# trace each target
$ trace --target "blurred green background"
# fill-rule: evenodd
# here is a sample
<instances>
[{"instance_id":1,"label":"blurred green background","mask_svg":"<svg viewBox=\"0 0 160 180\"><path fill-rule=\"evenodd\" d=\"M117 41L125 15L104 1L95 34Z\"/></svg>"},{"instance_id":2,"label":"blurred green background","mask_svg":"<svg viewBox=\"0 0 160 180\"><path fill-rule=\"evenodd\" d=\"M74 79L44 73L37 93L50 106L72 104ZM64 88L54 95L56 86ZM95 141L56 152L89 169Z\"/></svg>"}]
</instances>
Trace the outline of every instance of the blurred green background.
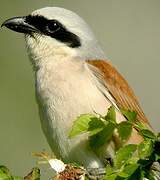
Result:
<instances>
[{"instance_id":1,"label":"blurred green background","mask_svg":"<svg viewBox=\"0 0 160 180\"><path fill-rule=\"evenodd\" d=\"M159 121L160 115L159 107L160 97L160 46L160 0L70 0L0 0L0 23L9 18L15 16L28 14L36 9L47 6L58 6L70 9L76 12L88 22L99 40L107 56L126 78L135 91L147 116L151 119L151 123L156 130L160 130L160 125ZM4 28L0 32L0 164L5 164L17 174L22 175L35 165L35 161L30 152L38 152L44 149L50 152L48 145L41 130L36 102L35 102L33 73L26 52L24 42L23 35L12 32Z\"/></svg>"}]
</instances>

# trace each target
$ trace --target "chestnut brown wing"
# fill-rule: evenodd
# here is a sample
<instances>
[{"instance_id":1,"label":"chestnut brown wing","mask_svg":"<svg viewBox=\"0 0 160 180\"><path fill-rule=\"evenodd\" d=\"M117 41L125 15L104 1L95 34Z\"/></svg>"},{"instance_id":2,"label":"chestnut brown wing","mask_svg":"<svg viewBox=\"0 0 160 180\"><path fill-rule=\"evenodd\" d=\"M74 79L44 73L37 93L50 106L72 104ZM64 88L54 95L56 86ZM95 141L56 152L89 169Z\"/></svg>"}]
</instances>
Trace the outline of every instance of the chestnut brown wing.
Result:
<instances>
[{"instance_id":1,"label":"chestnut brown wing","mask_svg":"<svg viewBox=\"0 0 160 180\"><path fill-rule=\"evenodd\" d=\"M138 101L133 91L130 87L127 82L123 77L108 61L100 60L87 60L87 63L97 68L97 72L100 73L105 85L112 96L115 100L118 107L121 108L132 110L136 111L138 116L138 120L149 124L149 123L145 115L142 110Z\"/></svg>"}]
</instances>

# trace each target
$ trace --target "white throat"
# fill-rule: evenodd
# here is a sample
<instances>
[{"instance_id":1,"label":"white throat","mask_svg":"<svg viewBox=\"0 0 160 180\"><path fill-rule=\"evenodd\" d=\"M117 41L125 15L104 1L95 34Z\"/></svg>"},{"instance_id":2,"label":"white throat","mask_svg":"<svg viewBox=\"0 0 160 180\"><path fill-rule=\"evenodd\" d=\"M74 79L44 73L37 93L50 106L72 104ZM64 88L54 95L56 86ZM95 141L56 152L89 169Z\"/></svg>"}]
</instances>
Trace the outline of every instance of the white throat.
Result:
<instances>
[{"instance_id":1,"label":"white throat","mask_svg":"<svg viewBox=\"0 0 160 180\"><path fill-rule=\"evenodd\" d=\"M63 43L58 41L55 39L44 35L34 34L34 37L27 35L25 37L28 53L31 59L34 66L40 68L38 67L43 66L43 63L47 63L44 61L49 60L53 61L51 62L53 63L57 63L55 62L58 58L58 62L61 58L65 59L69 58L70 59L77 58L82 60L95 59L106 59L106 57L104 53L98 43L95 39L93 39L87 42L82 42L81 46L77 48L68 47L67 45Z\"/></svg>"}]
</instances>

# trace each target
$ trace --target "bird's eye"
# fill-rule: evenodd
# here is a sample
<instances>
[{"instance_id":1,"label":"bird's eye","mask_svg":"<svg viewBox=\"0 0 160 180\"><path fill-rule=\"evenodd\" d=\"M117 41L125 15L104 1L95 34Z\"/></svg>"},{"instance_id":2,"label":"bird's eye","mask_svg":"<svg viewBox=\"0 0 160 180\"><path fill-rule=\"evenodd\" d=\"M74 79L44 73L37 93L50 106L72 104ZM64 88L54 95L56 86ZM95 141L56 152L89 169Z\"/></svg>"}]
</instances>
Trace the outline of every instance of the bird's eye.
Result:
<instances>
[{"instance_id":1,"label":"bird's eye","mask_svg":"<svg viewBox=\"0 0 160 180\"><path fill-rule=\"evenodd\" d=\"M54 32L59 30L60 28L60 27L59 23L54 20L52 20L48 22L46 26L47 31L50 33L54 33Z\"/></svg>"}]
</instances>

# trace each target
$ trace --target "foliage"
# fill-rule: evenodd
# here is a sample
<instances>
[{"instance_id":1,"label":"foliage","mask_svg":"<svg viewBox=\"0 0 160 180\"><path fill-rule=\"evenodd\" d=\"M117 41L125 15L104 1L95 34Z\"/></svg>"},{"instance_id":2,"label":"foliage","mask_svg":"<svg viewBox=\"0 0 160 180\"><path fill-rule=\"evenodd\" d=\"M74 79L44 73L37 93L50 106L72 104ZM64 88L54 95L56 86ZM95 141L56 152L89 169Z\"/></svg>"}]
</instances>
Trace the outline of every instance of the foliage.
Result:
<instances>
[{"instance_id":1,"label":"foliage","mask_svg":"<svg viewBox=\"0 0 160 180\"><path fill-rule=\"evenodd\" d=\"M116 117L115 109L112 105L108 110L107 116L103 116L96 114L95 116L87 114L82 115L75 120L74 124L70 133L70 137L73 137L85 132L88 132L90 146L94 149L100 148L102 146L108 141L112 140L112 137L115 136L116 132L118 133L118 138L120 139L121 145L117 151L113 160L113 165L107 165L106 169L106 173L105 180L122 180L124 179L129 180L133 180L135 179L140 180L144 178L150 179L150 180L154 179L151 169L153 162L160 162L160 134L156 135L143 124L138 121L136 112L128 110L121 110L122 114L126 117L127 121L124 121L117 124ZM144 139L141 143L137 145L133 144L125 144L130 137L132 133L134 127L138 132ZM82 123L83 127L81 130L81 126L78 125Z\"/></svg>"},{"instance_id":2,"label":"foliage","mask_svg":"<svg viewBox=\"0 0 160 180\"><path fill-rule=\"evenodd\" d=\"M140 180L144 179L155 180L153 173L151 170L151 168L154 162L160 163L160 133L157 135L154 133L143 124L138 121L136 112L128 110L120 110L126 119L126 121L121 122L117 123L115 109L112 105L108 110L107 114L104 116L97 114L85 114L81 115L75 120L72 128L69 134L69 138L73 138L83 133L87 133L89 138L89 144L92 149L95 150L102 147L108 142L112 140L116 137L120 142L113 159L113 163L108 164L106 168L106 172L104 180ZM29 174L23 178L12 175L10 171L4 166L0 166L0 180L23 180L21 179L30 180L40 180L40 170L37 168L33 168ZM139 144L127 144L127 141L131 136L133 129L136 129L141 136L143 137L143 141ZM77 167L71 166L72 172L65 171L58 175L59 176L67 175L75 173L81 174L81 169L79 168L77 172ZM35 156L41 157L48 161L51 165L50 157L44 153L40 153ZM66 167L71 167L67 165Z\"/></svg>"},{"instance_id":3,"label":"foliage","mask_svg":"<svg viewBox=\"0 0 160 180\"><path fill-rule=\"evenodd\" d=\"M37 167L33 168L31 172L26 176L24 178L22 177L17 176L13 176L7 167L3 166L0 166L0 180L40 180L40 171Z\"/></svg>"}]
</instances>

